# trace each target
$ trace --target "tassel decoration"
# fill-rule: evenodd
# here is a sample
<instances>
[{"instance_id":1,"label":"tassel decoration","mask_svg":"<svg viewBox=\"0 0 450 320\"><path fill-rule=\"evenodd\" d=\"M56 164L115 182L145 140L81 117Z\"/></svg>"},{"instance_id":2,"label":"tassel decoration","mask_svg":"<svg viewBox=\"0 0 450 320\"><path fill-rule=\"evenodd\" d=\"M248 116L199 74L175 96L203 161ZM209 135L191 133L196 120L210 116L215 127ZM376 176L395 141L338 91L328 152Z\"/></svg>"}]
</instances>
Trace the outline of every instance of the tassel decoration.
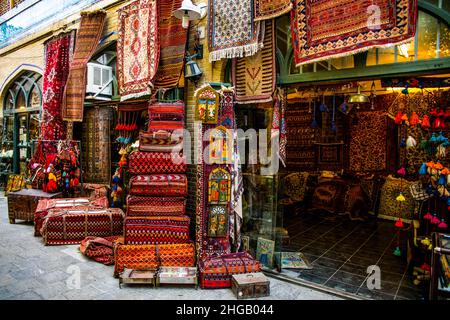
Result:
<instances>
[{"instance_id":1,"label":"tassel decoration","mask_svg":"<svg viewBox=\"0 0 450 320\"><path fill-rule=\"evenodd\" d=\"M413 148L417 146L417 142L416 141L412 136L408 136L406 143L406 148Z\"/></svg>"},{"instance_id":2,"label":"tassel decoration","mask_svg":"<svg viewBox=\"0 0 450 320\"><path fill-rule=\"evenodd\" d=\"M404 138L403 137L400 144L400 148L405 148L406 146L406 139Z\"/></svg>"},{"instance_id":3,"label":"tassel decoration","mask_svg":"<svg viewBox=\"0 0 450 320\"><path fill-rule=\"evenodd\" d=\"M402 193L400 193L400 195L396 197L396 201L402 202L406 201L406 199Z\"/></svg>"},{"instance_id":4,"label":"tassel decoration","mask_svg":"<svg viewBox=\"0 0 450 320\"><path fill-rule=\"evenodd\" d=\"M419 172L420 176L421 174L422 176L427 174L427 167L425 163L423 163L420 168Z\"/></svg>"},{"instance_id":5,"label":"tassel decoration","mask_svg":"<svg viewBox=\"0 0 450 320\"><path fill-rule=\"evenodd\" d=\"M422 129L425 129L426 130L430 128L431 127L430 122L429 116L427 115L425 115L422 120L421 125Z\"/></svg>"},{"instance_id":6,"label":"tassel decoration","mask_svg":"<svg viewBox=\"0 0 450 320\"><path fill-rule=\"evenodd\" d=\"M397 172L397 174L403 177L406 175L406 171L404 167L400 168Z\"/></svg>"},{"instance_id":7,"label":"tassel decoration","mask_svg":"<svg viewBox=\"0 0 450 320\"><path fill-rule=\"evenodd\" d=\"M419 124L420 124L420 119L416 112L413 111L411 115L410 121L409 122L412 127L414 127Z\"/></svg>"},{"instance_id":8,"label":"tassel decoration","mask_svg":"<svg viewBox=\"0 0 450 320\"><path fill-rule=\"evenodd\" d=\"M403 228L404 228L404 226L403 222L401 218L400 218L396 221L395 226L395 227L400 229Z\"/></svg>"},{"instance_id":9,"label":"tassel decoration","mask_svg":"<svg viewBox=\"0 0 450 320\"><path fill-rule=\"evenodd\" d=\"M313 108L313 120L311 124L311 128L315 129L319 126L318 125L316 118L316 102L314 99Z\"/></svg>"},{"instance_id":10,"label":"tassel decoration","mask_svg":"<svg viewBox=\"0 0 450 320\"><path fill-rule=\"evenodd\" d=\"M396 115L395 120L394 118L394 122L398 125L401 125L402 123L402 113L400 110Z\"/></svg>"}]
</instances>

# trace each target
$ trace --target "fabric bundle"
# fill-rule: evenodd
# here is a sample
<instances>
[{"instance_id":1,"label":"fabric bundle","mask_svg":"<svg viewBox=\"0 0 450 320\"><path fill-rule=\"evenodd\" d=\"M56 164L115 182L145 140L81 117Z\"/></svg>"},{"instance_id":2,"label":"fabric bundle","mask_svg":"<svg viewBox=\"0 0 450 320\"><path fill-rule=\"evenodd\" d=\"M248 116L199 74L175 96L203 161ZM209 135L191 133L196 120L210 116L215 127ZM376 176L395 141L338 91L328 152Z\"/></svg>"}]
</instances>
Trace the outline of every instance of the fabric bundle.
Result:
<instances>
[{"instance_id":1,"label":"fabric bundle","mask_svg":"<svg viewBox=\"0 0 450 320\"><path fill-rule=\"evenodd\" d=\"M171 13L181 7L182 0L165 0L158 3L159 15L159 25L160 49L160 58L155 80L155 88L163 88L165 89L177 86L180 79L184 63L188 30L182 27L182 21Z\"/></svg>"},{"instance_id":2,"label":"fabric bundle","mask_svg":"<svg viewBox=\"0 0 450 320\"><path fill-rule=\"evenodd\" d=\"M87 64L95 51L101 36L106 16L106 12L102 10L91 12L82 12L81 17L80 26L77 32L73 57L69 70L69 74L63 95L62 118L66 121L75 121L79 122L83 121L83 116L84 102L86 87L86 82Z\"/></svg>"},{"instance_id":3,"label":"fabric bundle","mask_svg":"<svg viewBox=\"0 0 450 320\"><path fill-rule=\"evenodd\" d=\"M127 217L125 220L125 231L124 238L125 244L159 244L182 243L189 242L189 231L190 219L186 216L173 216L171 217L159 216L153 217Z\"/></svg>"},{"instance_id":4,"label":"fabric bundle","mask_svg":"<svg viewBox=\"0 0 450 320\"><path fill-rule=\"evenodd\" d=\"M66 126L62 119L62 113L61 106L63 98L64 89L69 73L69 68L73 55L75 36L75 30L67 33L63 33L49 40L45 44L45 69L42 84L43 99L42 106L42 110L41 139L46 140L61 140L66 138Z\"/></svg>"},{"instance_id":5,"label":"fabric bundle","mask_svg":"<svg viewBox=\"0 0 450 320\"><path fill-rule=\"evenodd\" d=\"M117 44L117 62L118 86L122 101L151 94L155 77L159 62L159 52L160 48L159 43L158 22L158 9L156 0L136 0L125 6L119 10L119 34Z\"/></svg>"},{"instance_id":6,"label":"fabric bundle","mask_svg":"<svg viewBox=\"0 0 450 320\"><path fill-rule=\"evenodd\" d=\"M209 0L208 30L209 36L209 62L217 61L221 59L241 57L254 55L262 46L260 35L260 24L253 21L253 9L252 0Z\"/></svg>"},{"instance_id":7,"label":"fabric bundle","mask_svg":"<svg viewBox=\"0 0 450 320\"><path fill-rule=\"evenodd\" d=\"M353 54L371 49L371 48L398 45L413 40L416 32L417 8L417 0L378 1L372 4L368 1L362 0L340 0L336 1L322 0L295 0L294 8L291 12L291 22L292 42L294 49L294 61L297 67L303 64L310 63Z\"/></svg>"},{"instance_id":8,"label":"fabric bundle","mask_svg":"<svg viewBox=\"0 0 450 320\"><path fill-rule=\"evenodd\" d=\"M134 174L147 174L163 172L170 173L182 173L186 172L186 158L178 153L152 152L146 152L134 151L129 156L129 173Z\"/></svg>"},{"instance_id":9,"label":"fabric bundle","mask_svg":"<svg viewBox=\"0 0 450 320\"><path fill-rule=\"evenodd\" d=\"M112 236L103 238L99 237L86 237L81 243L79 248L81 253L86 256L98 262L102 263L106 265L110 265L114 264L114 251L113 249L114 243L121 237L117 236Z\"/></svg>"},{"instance_id":10,"label":"fabric bundle","mask_svg":"<svg viewBox=\"0 0 450 320\"><path fill-rule=\"evenodd\" d=\"M147 216L175 216L184 215L186 212L186 199L181 197L149 197L135 196L129 195L127 198L127 217L140 216L142 217Z\"/></svg>"},{"instance_id":11,"label":"fabric bundle","mask_svg":"<svg viewBox=\"0 0 450 320\"><path fill-rule=\"evenodd\" d=\"M254 0L254 20L256 21L275 18L284 14L288 12L292 9L292 0Z\"/></svg>"},{"instance_id":12,"label":"fabric bundle","mask_svg":"<svg viewBox=\"0 0 450 320\"><path fill-rule=\"evenodd\" d=\"M181 196L183 197L187 195L187 178L185 174L153 174L149 175L136 175L130 178L130 195L153 196L174 196L178 197Z\"/></svg>"},{"instance_id":13,"label":"fabric bundle","mask_svg":"<svg viewBox=\"0 0 450 320\"><path fill-rule=\"evenodd\" d=\"M251 56L235 59L235 64L234 83L236 90L236 103L262 103L272 101L272 95L275 89L275 24L272 19L260 23L264 28L264 47L255 54Z\"/></svg>"},{"instance_id":14,"label":"fabric bundle","mask_svg":"<svg viewBox=\"0 0 450 320\"><path fill-rule=\"evenodd\" d=\"M111 208L109 209L53 209L49 210L48 214L43 224L41 231L45 245L55 245L78 244L84 239L89 236L104 237L108 236L121 235L123 231L123 223L124 215L123 211L117 208Z\"/></svg>"},{"instance_id":15,"label":"fabric bundle","mask_svg":"<svg viewBox=\"0 0 450 320\"><path fill-rule=\"evenodd\" d=\"M115 248L115 261L114 276L118 276L126 268L140 270L151 269L155 269L160 266L175 267L193 267L195 264L195 249L193 243L186 243L184 244L172 244L150 245L130 245L118 244Z\"/></svg>"}]
</instances>

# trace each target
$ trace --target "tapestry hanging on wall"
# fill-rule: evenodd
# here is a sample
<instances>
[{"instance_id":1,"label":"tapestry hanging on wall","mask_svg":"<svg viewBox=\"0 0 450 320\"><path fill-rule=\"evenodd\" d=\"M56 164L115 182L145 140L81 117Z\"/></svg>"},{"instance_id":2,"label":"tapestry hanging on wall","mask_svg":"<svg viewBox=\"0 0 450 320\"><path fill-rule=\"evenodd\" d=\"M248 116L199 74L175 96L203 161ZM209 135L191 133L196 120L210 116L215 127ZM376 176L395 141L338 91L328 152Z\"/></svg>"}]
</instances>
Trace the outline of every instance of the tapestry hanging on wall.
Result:
<instances>
[{"instance_id":1,"label":"tapestry hanging on wall","mask_svg":"<svg viewBox=\"0 0 450 320\"><path fill-rule=\"evenodd\" d=\"M119 12L119 32L117 44L117 62L118 86L122 101L151 94L153 83L159 63L159 47L158 22L158 9L156 0L137 0L121 8Z\"/></svg>"},{"instance_id":2,"label":"tapestry hanging on wall","mask_svg":"<svg viewBox=\"0 0 450 320\"><path fill-rule=\"evenodd\" d=\"M218 92L208 85L197 90L194 95L196 100L196 119L204 123L211 124L216 124L218 120L220 94Z\"/></svg>"},{"instance_id":3,"label":"tapestry hanging on wall","mask_svg":"<svg viewBox=\"0 0 450 320\"><path fill-rule=\"evenodd\" d=\"M169 88L177 86L179 81L184 63L185 52L188 30L182 27L182 21L171 14L177 9L181 7L182 0L166 0L158 2L159 12L159 26L160 48L160 59L155 81L155 88Z\"/></svg>"},{"instance_id":4,"label":"tapestry hanging on wall","mask_svg":"<svg viewBox=\"0 0 450 320\"><path fill-rule=\"evenodd\" d=\"M259 23L254 23L252 11L252 0L209 0L208 28L209 62L217 61L221 59L249 56L254 55L262 46L260 35Z\"/></svg>"},{"instance_id":5,"label":"tapestry hanging on wall","mask_svg":"<svg viewBox=\"0 0 450 320\"><path fill-rule=\"evenodd\" d=\"M256 21L275 18L289 12L292 8L292 0L254 0L254 20Z\"/></svg>"},{"instance_id":6,"label":"tapestry hanging on wall","mask_svg":"<svg viewBox=\"0 0 450 320\"><path fill-rule=\"evenodd\" d=\"M106 16L106 12L102 10L91 12L82 12L80 25L77 33L73 58L69 70L69 74L65 88L63 98L62 114L63 120L81 122L83 121L83 114L86 85L87 64L95 51L101 36Z\"/></svg>"},{"instance_id":7,"label":"tapestry hanging on wall","mask_svg":"<svg viewBox=\"0 0 450 320\"><path fill-rule=\"evenodd\" d=\"M43 94L41 136L42 140L60 140L65 139L66 131L66 126L61 117L61 106L65 84L67 80L70 62L72 58L75 36L75 31L61 34L49 40L45 43L45 69L43 79L43 85L42 90Z\"/></svg>"},{"instance_id":8,"label":"tapestry hanging on wall","mask_svg":"<svg viewBox=\"0 0 450 320\"><path fill-rule=\"evenodd\" d=\"M369 50L370 48L397 45L411 41L414 37L416 32L417 10L417 0L390 0L386 1L344 0L335 1L323 0L295 0L294 8L291 12L291 23L292 41L294 49L294 61L296 66L343 56L351 55L360 52ZM381 14L377 20L377 13Z\"/></svg>"},{"instance_id":9,"label":"tapestry hanging on wall","mask_svg":"<svg viewBox=\"0 0 450 320\"><path fill-rule=\"evenodd\" d=\"M272 101L272 97L275 87L275 25L273 20L268 20L261 23L262 27L265 23L264 47L252 56L241 58L234 60L235 67L233 68L234 72L234 77L233 81L236 89L236 103L262 103Z\"/></svg>"},{"instance_id":10,"label":"tapestry hanging on wall","mask_svg":"<svg viewBox=\"0 0 450 320\"><path fill-rule=\"evenodd\" d=\"M350 133L351 137L350 141L349 162L349 167L350 171L358 172L377 171L382 171L387 169L387 118L384 111L363 112L359 111L358 114L358 123L350 126Z\"/></svg>"}]
</instances>

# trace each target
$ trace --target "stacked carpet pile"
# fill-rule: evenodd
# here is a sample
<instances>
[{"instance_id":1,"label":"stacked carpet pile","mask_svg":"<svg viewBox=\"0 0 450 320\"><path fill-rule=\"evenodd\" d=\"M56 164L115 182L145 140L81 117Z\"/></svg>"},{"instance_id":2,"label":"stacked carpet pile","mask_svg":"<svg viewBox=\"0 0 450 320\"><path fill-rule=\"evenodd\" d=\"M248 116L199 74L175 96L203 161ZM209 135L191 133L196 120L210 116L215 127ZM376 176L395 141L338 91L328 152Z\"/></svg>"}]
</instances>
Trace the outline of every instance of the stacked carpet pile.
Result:
<instances>
[{"instance_id":1,"label":"stacked carpet pile","mask_svg":"<svg viewBox=\"0 0 450 320\"><path fill-rule=\"evenodd\" d=\"M124 241L115 245L115 264L114 275L118 276L126 268L142 270L159 268L159 266L172 267L191 267L195 265L195 245L190 239L190 219L186 214L187 179L186 174L186 160L183 155L182 144L182 132L177 131L184 128L184 102L175 103L158 103L149 105L149 125L148 130L140 134L140 148L129 155L128 170L131 175L125 222L124 227Z\"/></svg>"}]
</instances>

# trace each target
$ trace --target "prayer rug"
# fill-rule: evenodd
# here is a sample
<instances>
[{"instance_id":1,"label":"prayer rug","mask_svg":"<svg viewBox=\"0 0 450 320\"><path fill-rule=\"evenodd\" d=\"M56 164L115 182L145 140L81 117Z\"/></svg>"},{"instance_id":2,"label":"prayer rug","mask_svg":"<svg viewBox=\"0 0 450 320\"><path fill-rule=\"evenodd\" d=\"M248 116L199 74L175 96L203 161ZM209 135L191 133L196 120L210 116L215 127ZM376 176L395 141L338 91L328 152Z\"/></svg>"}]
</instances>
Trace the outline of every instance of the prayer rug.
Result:
<instances>
[{"instance_id":1,"label":"prayer rug","mask_svg":"<svg viewBox=\"0 0 450 320\"><path fill-rule=\"evenodd\" d=\"M77 33L74 52L73 56L73 60L70 65L68 79L65 88L63 97L62 116L63 120L68 121L73 121L82 122L86 87L86 82L87 64L95 51L101 36L106 16L106 12L102 10L91 12L82 12L80 25Z\"/></svg>"},{"instance_id":2,"label":"prayer rug","mask_svg":"<svg viewBox=\"0 0 450 320\"><path fill-rule=\"evenodd\" d=\"M208 28L209 60L211 62L226 58L234 58L254 55L262 46L259 37L260 34L259 23L253 23L252 0L209 0Z\"/></svg>"},{"instance_id":3,"label":"prayer rug","mask_svg":"<svg viewBox=\"0 0 450 320\"><path fill-rule=\"evenodd\" d=\"M244 104L269 102L272 101L272 97L275 87L275 25L272 19L260 23L265 24L264 47L255 54L244 58L238 58L234 60L235 64L234 82L236 90L236 102Z\"/></svg>"},{"instance_id":4,"label":"prayer rug","mask_svg":"<svg viewBox=\"0 0 450 320\"><path fill-rule=\"evenodd\" d=\"M256 21L275 18L284 14L288 12L292 9L292 5L291 0L254 0L254 20Z\"/></svg>"},{"instance_id":5,"label":"prayer rug","mask_svg":"<svg viewBox=\"0 0 450 320\"><path fill-rule=\"evenodd\" d=\"M43 79L43 96L42 113L41 136L42 140L61 140L66 138L66 125L61 116L61 106L64 90L69 72L69 67L73 52L75 36L75 30L67 33L63 33L52 38L45 43L45 69Z\"/></svg>"},{"instance_id":6,"label":"prayer rug","mask_svg":"<svg viewBox=\"0 0 450 320\"><path fill-rule=\"evenodd\" d=\"M384 1L378 0L374 1L364 0L339 0L335 1L323 0L295 0L294 8L291 12L291 23L292 41L294 49L294 59L296 66L343 56L347 56L376 47L382 47L396 45L411 41L414 37L416 32L417 10L417 0L388 0Z\"/></svg>"},{"instance_id":7,"label":"prayer rug","mask_svg":"<svg viewBox=\"0 0 450 320\"><path fill-rule=\"evenodd\" d=\"M172 12L181 7L182 0L166 0L158 2L159 12L159 25L160 47L160 57L159 64L155 80L155 88L169 88L177 86L181 76L186 49L188 30L182 27L182 21L173 16Z\"/></svg>"},{"instance_id":8,"label":"prayer rug","mask_svg":"<svg viewBox=\"0 0 450 320\"><path fill-rule=\"evenodd\" d=\"M119 11L119 34L117 44L117 67L119 92L121 96L122 101L151 94L153 83L159 63L159 54L158 15L157 0L137 0L123 7Z\"/></svg>"}]
</instances>

